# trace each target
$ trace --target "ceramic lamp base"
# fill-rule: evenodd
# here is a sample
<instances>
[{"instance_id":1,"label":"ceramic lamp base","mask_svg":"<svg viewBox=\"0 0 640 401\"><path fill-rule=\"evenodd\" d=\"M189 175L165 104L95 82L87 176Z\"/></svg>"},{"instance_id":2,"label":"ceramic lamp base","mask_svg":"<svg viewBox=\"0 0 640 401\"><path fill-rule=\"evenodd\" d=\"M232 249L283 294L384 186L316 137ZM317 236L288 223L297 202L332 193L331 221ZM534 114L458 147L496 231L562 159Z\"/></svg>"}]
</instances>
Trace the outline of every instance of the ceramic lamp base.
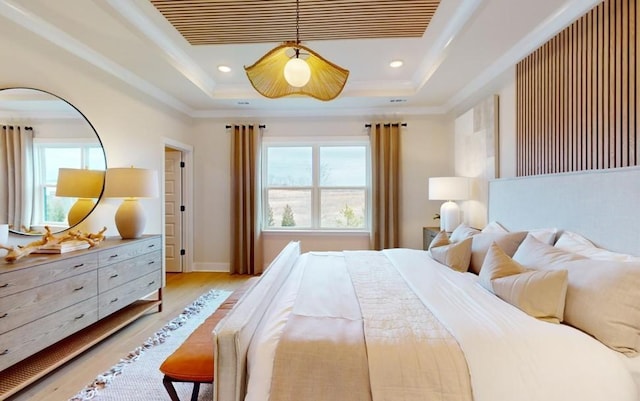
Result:
<instances>
[{"instance_id":1,"label":"ceramic lamp base","mask_svg":"<svg viewBox=\"0 0 640 401\"><path fill-rule=\"evenodd\" d=\"M115 221L118 231L123 239L132 239L141 237L146 224L146 215L142 206L137 199L129 198L130 199L125 199L118 209L115 216Z\"/></svg>"},{"instance_id":2,"label":"ceramic lamp base","mask_svg":"<svg viewBox=\"0 0 640 401\"><path fill-rule=\"evenodd\" d=\"M67 218L69 227L74 227L86 218L91 212L95 208L95 203L93 199L87 198L79 198L74 204L69 211Z\"/></svg>"},{"instance_id":3,"label":"ceramic lamp base","mask_svg":"<svg viewBox=\"0 0 640 401\"><path fill-rule=\"evenodd\" d=\"M460 223L460 208L455 202L451 201L447 201L441 205L440 212L440 226L441 230L448 232L452 232Z\"/></svg>"}]
</instances>

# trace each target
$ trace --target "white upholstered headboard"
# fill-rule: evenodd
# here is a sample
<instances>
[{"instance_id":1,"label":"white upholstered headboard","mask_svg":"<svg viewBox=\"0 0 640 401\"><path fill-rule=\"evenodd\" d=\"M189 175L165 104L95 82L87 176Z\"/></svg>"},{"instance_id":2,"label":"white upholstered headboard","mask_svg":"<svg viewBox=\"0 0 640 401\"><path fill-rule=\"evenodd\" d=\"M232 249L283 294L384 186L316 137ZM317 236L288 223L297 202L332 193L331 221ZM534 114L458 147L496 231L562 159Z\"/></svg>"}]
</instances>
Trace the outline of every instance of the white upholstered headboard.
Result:
<instances>
[{"instance_id":1,"label":"white upholstered headboard","mask_svg":"<svg viewBox=\"0 0 640 401\"><path fill-rule=\"evenodd\" d=\"M594 242L598 246L612 250L640 256L640 167L635 167L556 174L493 180L489 184L489 221L497 221L510 231L550 227L577 232Z\"/></svg>"}]
</instances>

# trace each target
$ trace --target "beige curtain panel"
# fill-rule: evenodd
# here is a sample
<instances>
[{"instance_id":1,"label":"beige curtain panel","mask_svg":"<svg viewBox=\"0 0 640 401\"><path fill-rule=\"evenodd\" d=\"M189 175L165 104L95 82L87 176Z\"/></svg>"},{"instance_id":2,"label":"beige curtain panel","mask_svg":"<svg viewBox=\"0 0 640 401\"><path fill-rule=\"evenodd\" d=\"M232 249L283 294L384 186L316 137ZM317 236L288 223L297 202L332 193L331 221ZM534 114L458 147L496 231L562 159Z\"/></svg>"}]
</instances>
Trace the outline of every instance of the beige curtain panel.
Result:
<instances>
[{"instance_id":1,"label":"beige curtain panel","mask_svg":"<svg viewBox=\"0 0 640 401\"><path fill-rule=\"evenodd\" d=\"M0 131L0 185L3 195L0 199L0 216L8 216L8 222L0 221L0 223L8 223L11 229L22 231L29 231L32 220L34 201L34 182L33 128L14 125L3 125Z\"/></svg>"},{"instance_id":2,"label":"beige curtain panel","mask_svg":"<svg viewBox=\"0 0 640 401\"><path fill-rule=\"evenodd\" d=\"M231 129L232 141L232 247L231 274L260 274L263 268L262 255L262 245L260 231L260 188L259 175L260 145L262 133L262 128L256 128L252 125L232 125Z\"/></svg>"},{"instance_id":3,"label":"beige curtain panel","mask_svg":"<svg viewBox=\"0 0 640 401\"><path fill-rule=\"evenodd\" d=\"M371 124L369 131L372 159L372 225L370 243L371 248L377 250L399 247L399 202L400 184L399 180L400 174L400 139L401 123L391 124Z\"/></svg>"}]
</instances>

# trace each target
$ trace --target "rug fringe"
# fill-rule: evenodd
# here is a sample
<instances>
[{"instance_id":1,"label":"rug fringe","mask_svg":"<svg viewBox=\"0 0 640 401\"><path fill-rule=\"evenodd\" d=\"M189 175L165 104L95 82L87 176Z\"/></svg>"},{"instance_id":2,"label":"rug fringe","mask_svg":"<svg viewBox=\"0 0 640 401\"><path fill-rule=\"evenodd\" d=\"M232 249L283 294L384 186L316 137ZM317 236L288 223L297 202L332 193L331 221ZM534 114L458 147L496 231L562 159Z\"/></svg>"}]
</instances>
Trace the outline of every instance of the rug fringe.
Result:
<instances>
[{"instance_id":1,"label":"rug fringe","mask_svg":"<svg viewBox=\"0 0 640 401\"><path fill-rule=\"evenodd\" d=\"M142 345L136 348L107 371L97 376L92 382L67 401L85 401L94 399L98 394L100 390L108 386L116 377L122 373L126 366L136 361L143 355L145 351L157 345L164 343L169 336L171 336L172 332L181 327L186 323L188 319L196 315L206 306L208 302L217 298L221 294L220 290L212 290L202 295L185 308L181 314L167 323L146 340Z\"/></svg>"}]
</instances>

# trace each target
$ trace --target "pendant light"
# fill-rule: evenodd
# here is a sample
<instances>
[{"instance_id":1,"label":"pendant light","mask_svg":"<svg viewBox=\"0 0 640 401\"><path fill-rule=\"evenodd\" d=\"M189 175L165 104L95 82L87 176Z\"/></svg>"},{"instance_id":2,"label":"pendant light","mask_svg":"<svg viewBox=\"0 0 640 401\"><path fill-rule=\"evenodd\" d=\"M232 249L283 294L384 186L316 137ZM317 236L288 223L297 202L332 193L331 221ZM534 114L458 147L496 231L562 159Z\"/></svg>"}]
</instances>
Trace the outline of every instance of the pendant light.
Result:
<instances>
[{"instance_id":1,"label":"pendant light","mask_svg":"<svg viewBox=\"0 0 640 401\"><path fill-rule=\"evenodd\" d=\"M252 65L245 68L249 80L254 88L262 95L269 98L277 98L294 95L303 95L326 101L334 99L342 92L349 74L349 71L330 62L300 43L299 31L300 23L299 0L296 0L296 41L282 44L273 49Z\"/></svg>"}]
</instances>

